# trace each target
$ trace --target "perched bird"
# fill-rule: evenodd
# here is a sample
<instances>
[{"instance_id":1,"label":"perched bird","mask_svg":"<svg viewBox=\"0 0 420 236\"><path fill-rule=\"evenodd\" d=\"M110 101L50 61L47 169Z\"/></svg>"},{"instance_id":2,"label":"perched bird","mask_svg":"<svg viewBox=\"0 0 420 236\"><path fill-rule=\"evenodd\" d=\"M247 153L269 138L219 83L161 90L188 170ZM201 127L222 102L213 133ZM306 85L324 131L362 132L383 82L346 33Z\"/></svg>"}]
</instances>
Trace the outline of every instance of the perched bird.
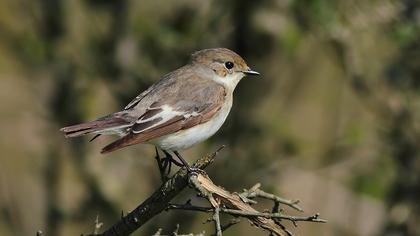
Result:
<instances>
[{"instance_id":1,"label":"perched bird","mask_svg":"<svg viewBox=\"0 0 420 236\"><path fill-rule=\"evenodd\" d=\"M123 110L90 122L65 127L60 130L68 137L75 137L90 134L97 134L94 138L102 134L119 134L121 138L104 147L100 153L108 153L132 145L142 143L149 143L159 147L168 155L172 152L189 168L188 164L180 155L178 151L188 148L205 140L217 132L225 121L232 107L233 91L241 79L246 75L259 75L259 73L250 69L244 60L237 54L229 49L221 48L215 48L198 51L192 54L189 64L165 75L158 81L131 101Z\"/></svg>"}]
</instances>

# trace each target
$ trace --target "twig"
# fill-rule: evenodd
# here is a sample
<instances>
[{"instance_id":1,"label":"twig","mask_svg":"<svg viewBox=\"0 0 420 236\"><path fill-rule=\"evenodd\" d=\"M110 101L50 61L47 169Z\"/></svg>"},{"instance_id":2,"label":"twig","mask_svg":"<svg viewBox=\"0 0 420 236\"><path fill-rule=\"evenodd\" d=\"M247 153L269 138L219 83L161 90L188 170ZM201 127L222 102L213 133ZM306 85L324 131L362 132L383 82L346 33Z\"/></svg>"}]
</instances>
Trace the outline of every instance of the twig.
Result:
<instances>
[{"instance_id":1,"label":"twig","mask_svg":"<svg viewBox=\"0 0 420 236\"><path fill-rule=\"evenodd\" d=\"M240 194L239 194L241 198L246 198L250 199L258 197L263 198L277 202L281 204L286 205L298 211L303 212L303 209L299 206L300 200L291 200L282 198L273 194L268 193L260 189L261 185L262 184L258 183L248 190L243 190L245 191Z\"/></svg>"},{"instance_id":2,"label":"twig","mask_svg":"<svg viewBox=\"0 0 420 236\"><path fill-rule=\"evenodd\" d=\"M319 213L316 213L315 215L303 217L286 215L279 213L262 213L246 212L239 210L235 210L231 209L221 208L221 212L227 213L232 215L241 216L255 216L267 218L273 218L279 219L288 220L294 223L301 221L313 222L322 223L326 223L328 222L324 219L319 218Z\"/></svg>"},{"instance_id":3,"label":"twig","mask_svg":"<svg viewBox=\"0 0 420 236\"><path fill-rule=\"evenodd\" d=\"M162 230L162 228L159 228L156 232L156 233L151 236L161 236Z\"/></svg>"},{"instance_id":4,"label":"twig","mask_svg":"<svg viewBox=\"0 0 420 236\"><path fill-rule=\"evenodd\" d=\"M204 231L198 234L188 233L190 234L178 234L180 226L178 225L180 224L177 224L175 229L174 230L170 235L171 236L205 236L205 232ZM151 236L166 236L162 234L162 228L159 228L156 232L156 233ZM168 234L167 236L169 236Z\"/></svg>"},{"instance_id":5,"label":"twig","mask_svg":"<svg viewBox=\"0 0 420 236\"><path fill-rule=\"evenodd\" d=\"M275 213L253 212L249 212L245 211L226 208L219 208L220 212L229 214L233 216L256 217L260 217L276 219L288 220L294 223L301 221L313 222L320 223L326 223L328 222L324 219L319 218L319 214L318 213L311 216L306 216L302 217L298 216L292 216L279 213ZM210 212L214 212L215 209L211 207L204 207L191 205L181 204L171 204L167 206L167 210L188 210L193 211Z\"/></svg>"},{"instance_id":6,"label":"twig","mask_svg":"<svg viewBox=\"0 0 420 236\"><path fill-rule=\"evenodd\" d=\"M214 209L213 218L214 223L215 221L216 235L218 236L222 236L222 231L220 221L220 214L219 216L220 209L221 208L217 207Z\"/></svg>"},{"instance_id":7,"label":"twig","mask_svg":"<svg viewBox=\"0 0 420 236\"><path fill-rule=\"evenodd\" d=\"M290 231L282 224L280 222L278 219L273 220L275 221L278 226L279 224L279 227L281 227L283 231L288 235L286 236L293 236L292 232ZM274 235L271 231L270 236L274 236Z\"/></svg>"},{"instance_id":8,"label":"twig","mask_svg":"<svg viewBox=\"0 0 420 236\"><path fill-rule=\"evenodd\" d=\"M192 173L190 176L190 182L193 188L194 188L198 191L201 196L207 198L214 208L210 209L213 211L213 215L212 220L214 221L216 234L218 236L222 236L222 231L220 221L220 214L219 216L220 210L220 204L213 198L212 194L208 191L199 183L198 178L198 173Z\"/></svg>"},{"instance_id":9,"label":"twig","mask_svg":"<svg viewBox=\"0 0 420 236\"><path fill-rule=\"evenodd\" d=\"M97 235L110 236L120 236L129 235L147 222L156 215L166 209L167 204L185 188L188 184L188 173L186 168L181 168L157 190L147 199L137 207L104 232ZM222 146L210 155L201 158L194 163L191 167L198 169L203 169L213 162L219 151L225 147Z\"/></svg>"},{"instance_id":10,"label":"twig","mask_svg":"<svg viewBox=\"0 0 420 236\"><path fill-rule=\"evenodd\" d=\"M130 234L140 227L153 217L163 211L172 209L197 211L213 213L212 220L214 221L216 230L215 235L222 236L222 232L238 222L238 219L230 221L226 226L221 226L220 219L220 213L228 214L235 217L242 217L246 218L255 226L268 231L273 235L284 236L292 236L292 234L285 226L281 224L283 220L291 221L296 227L298 222L303 221L321 223L327 222L319 218L319 214L308 216L295 216L283 214L280 208L280 204L286 205L301 212L302 210L298 205L298 200L293 201L281 198L273 194L265 192L259 188L262 186L258 184L240 194L232 193L214 184L202 169L211 164L218 153L223 147L223 146L211 155L201 158L192 166L192 170L198 170L190 173L183 167L177 172L146 200L134 210L121 218L121 220L101 234L96 234L96 227L93 235L98 235L125 236ZM200 196L206 198L212 207L193 206L188 200L186 204L170 204L170 201L184 189L188 185L194 188ZM271 212L260 212L253 208L250 204L256 204L255 198L263 198L268 199L274 202L274 206ZM172 234L172 236L180 236L178 233L179 225ZM155 234L155 236L163 236L160 228ZM97 218L96 224L99 224L99 219ZM204 233L196 235L204 236Z\"/></svg>"},{"instance_id":11,"label":"twig","mask_svg":"<svg viewBox=\"0 0 420 236\"><path fill-rule=\"evenodd\" d=\"M232 219L226 224L222 226L221 227L221 231L223 232L225 231L234 225L238 224L238 222L239 224L241 220L237 218L234 218ZM210 235L213 236L217 236L214 234Z\"/></svg>"},{"instance_id":12,"label":"twig","mask_svg":"<svg viewBox=\"0 0 420 236\"><path fill-rule=\"evenodd\" d=\"M280 219L273 219L276 224L280 227L281 227L283 231L288 235L286 236L293 236L292 232L287 229L282 223ZM280 205L280 203L276 201L275 201L273 206L272 213L277 213L281 212ZM270 233L270 236L276 236L272 233Z\"/></svg>"},{"instance_id":13,"label":"twig","mask_svg":"<svg viewBox=\"0 0 420 236\"><path fill-rule=\"evenodd\" d=\"M206 207L196 206L189 204L169 204L166 209L167 210L183 210L194 211L209 212L213 212L214 209L210 207Z\"/></svg>"},{"instance_id":14,"label":"twig","mask_svg":"<svg viewBox=\"0 0 420 236\"><path fill-rule=\"evenodd\" d=\"M99 222L99 213L96 217L95 222L93 235L98 235L99 233L100 228L104 225L103 224L102 222Z\"/></svg>"},{"instance_id":15,"label":"twig","mask_svg":"<svg viewBox=\"0 0 420 236\"><path fill-rule=\"evenodd\" d=\"M286 200L269 193L260 190L260 184L255 185L249 190L245 190L244 193L240 194L231 193L216 185L209 179L206 173L197 173L190 175L190 182L192 187L202 196L208 199L212 207L192 206L189 201L188 203L183 205L175 204L170 204L166 209L176 209L189 210L213 213L220 212L236 216L244 217L251 221L252 224L260 228L267 230L276 235L283 235L292 236L291 232L287 230L285 226L281 224L280 220L286 220L290 221L296 226L298 221L304 221L321 223L325 223L326 221L319 218L319 214L304 217L287 215L283 214L279 211L279 205L286 203L294 209L301 210L301 208L296 205L297 201ZM250 204L257 203L249 198L255 198L257 197L265 198L273 201L275 204L271 213L256 211ZM216 233L219 232L216 224Z\"/></svg>"},{"instance_id":16,"label":"twig","mask_svg":"<svg viewBox=\"0 0 420 236\"><path fill-rule=\"evenodd\" d=\"M172 233L172 236L177 236L178 234L179 228L180 228L179 224L176 224L176 228L175 229Z\"/></svg>"}]
</instances>

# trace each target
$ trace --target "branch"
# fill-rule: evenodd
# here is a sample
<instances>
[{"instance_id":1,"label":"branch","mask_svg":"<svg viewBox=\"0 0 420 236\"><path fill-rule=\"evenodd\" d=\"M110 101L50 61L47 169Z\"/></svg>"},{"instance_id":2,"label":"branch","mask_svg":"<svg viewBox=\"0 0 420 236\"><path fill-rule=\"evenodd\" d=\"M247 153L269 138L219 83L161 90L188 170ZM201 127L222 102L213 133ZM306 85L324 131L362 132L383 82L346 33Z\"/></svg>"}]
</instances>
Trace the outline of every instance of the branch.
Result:
<instances>
[{"instance_id":1,"label":"branch","mask_svg":"<svg viewBox=\"0 0 420 236\"><path fill-rule=\"evenodd\" d=\"M221 208L217 207L214 209L213 220L215 223L216 232L216 236L222 236L222 230L220 222L220 218L219 213L220 213L220 209Z\"/></svg>"},{"instance_id":2,"label":"branch","mask_svg":"<svg viewBox=\"0 0 420 236\"><path fill-rule=\"evenodd\" d=\"M155 216L165 210L189 210L213 213L213 216L210 221L214 221L215 225L215 236L222 236L222 232L235 224L239 223L238 217L243 217L248 219L252 225L270 232L270 235L287 236L292 236L292 233L282 224L283 220L291 221L297 227L297 222L304 221L310 222L325 223L326 221L319 218L319 214L304 217L287 215L283 214L279 206L282 204L290 207L298 211L304 211L298 206L299 200L287 200L266 192L260 189L261 185L257 184L251 188L239 194L229 192L218 186L213 183L203 169L213 162L217 154L224 146L209 156L203 157L196 161L192 167L194 171L188 174L186 167L182 168L169 179L156 191L146 200L126 216L122 216L120 220L101 234L96 234L100 227L98 218L95 224L95 233L91 235L122 236L129 235ZM194 188L199 194L199 196L206 198L212 207L203 207L191 205L189 200L185 205L170 204L170 201L182 191L188 185ZM260 212L252 207L251 204L257 204L256 198L261 198L270 200L274 202L274 206L271 212ZM222 226L220 220L220 213L228 214L236 217L227 224ZM162 229L159 229L154 235L161 236ZM172 235L177 235L179 225Z\"/></svg>"},{"instance_id":3,"label":"branch","mask_svg":"<svg viewBox=\"0 0 420 236\"><path fill-rule=\"evenodd\" d=\"M244 192L238 195L244 200L247 201L246 199L250 199L258 197L267 199L281 204L286 205L298 211L303 212L303 209L298 205L300 201L301 200L290 200L279 197L273 194L268 193L260 189L261 185L259 182L252 187L248 190L244 189Z\"/></svg>"},{"instance_id":4,"label":"branch","mask_svg":"<svg viewBox=\"0 0 420 236\"><path fill-rule=\"evenodd\" d=\"M296 222L303 221L321 223L326 223L327 221L319 218L319 213L309 216L299 217L301 216L292 216L279 213L254 212L225 208L219 208L220 212L229 214L233 216L254 217L260 217L286 220L290 221L295 224ZM191 211L210 212L214 212L216 208L208 207L204 207L185 204L170 204L167 208L167 210L186 210Z\"/></svg>"},{"instance_id":5,"label":"branch","mask_svg":"<svg viewBox=\"0 0 420 236\"><path fill-rule=\"evenodd\" d=\"M147 199L131 212L124 216L119 221L102 233L96 235L111 236L121 236L128 235L132 233L147 222L156 215L166 209L169 202L183 190L188 184L188 173L185 167L179 170L157 190ZM192 168L203 169L213 162L219 151L225 147L222 146L212 154L201 158L192 165Z\"/></svg>"},{"instance_id":6,"label":"branch","mask_svg":"<svg viewBox=\"0 0 420 236\"><path fill-rule=\"evenodd\" d=\"M326 221L319 218L319 213L312 216L304 217L285 215L279 212L279 204L285 204L299 211L303 210L297 205L297 201L290 201L265 192L259 189L260 184L255 185L250 189L241 194L231 193L216 185L209 179L206 173L196 173L190 176L191 185L200 193L200 195L208 199L212 207L204 207L194 206L187 202L187 204L182 205L170 204L167 209L175 209L190 210L206 212L213 212L215 221L218 216L219 212L226 213L235 216L246 217L252 224L273 234L282 236L287 235L293 235L280 222L280 220L286 220L291 221L296 227L298 221L305 221L322 223L326 223ZM252 198L257 196L272 200L275 204L275 206L272 213L260 212L253 208L250 204L255 204L256 201L249 202L248 196ZM218 236L221 235L220 223L216 223L216 232Z\"/></svg>"},{"instance_id":7,"label":"branch","mask_svg":"<svg viewBox=\"0 0 420 236\"><path fill-rule=\"evenodd\" d=\"M226 225L221 226L221 231L223 232L228 229L232 226L239 223L240 221L240 219L236 218L231 219ZM214 233L212 236L216 236Z\"/></svg>"}]
</instances>

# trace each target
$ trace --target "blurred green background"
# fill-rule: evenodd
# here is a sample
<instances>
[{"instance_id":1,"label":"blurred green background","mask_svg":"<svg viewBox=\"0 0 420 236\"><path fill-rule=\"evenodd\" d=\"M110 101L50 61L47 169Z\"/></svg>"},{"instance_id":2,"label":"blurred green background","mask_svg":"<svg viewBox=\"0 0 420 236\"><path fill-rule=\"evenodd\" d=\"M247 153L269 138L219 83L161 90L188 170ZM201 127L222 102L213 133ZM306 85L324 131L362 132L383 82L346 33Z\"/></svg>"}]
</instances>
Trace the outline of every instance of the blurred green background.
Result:
<instances>
[{"instance_id":1,"label":"blurred green background","mask_svg":"<svg viewBox=\"0 0 420 236\"><path fill-rule=\"evenodd\" d=\"M262 74L261 79L244 79L236 89L234 107L222 130L208 141L183 153L191 161L214 150L221 144L228 145L208 171L214 181L232 191L240 191L260 181L264 189L291 199L300 199L307 215L318 211L328 224L301 223L298 228L288 227L298 235L390 235L420 235L420 2L416 0L393 1L385 0L247 0L223 1L187 0L175 1L153 0L132 1L124 0L0 0L0 7L0 189L0 235L33 235L40 229L47 235L78 235L92 232L96 214L107 227L119 219L121 211L128 212L152 193L160 184L152 146L141 145L103 156L99 154L100 148L111 141L111 137L102 137L89 144L89 137L66 140L58 129L63 126L89 120L119 110L140 92L164 74L186 63L190 54L196 50L214 47L228 47L243 56L251 67ZM213 224L201 224L209 217L203 213L178 212L163 212L133 235L151 235L160 228L169 233L179 223L181 233L213 232ZM244 221L229 230L224 235L268 235ZM182 202L193 194L186 191L177 201Z\"/></svg>"}]
</instances>

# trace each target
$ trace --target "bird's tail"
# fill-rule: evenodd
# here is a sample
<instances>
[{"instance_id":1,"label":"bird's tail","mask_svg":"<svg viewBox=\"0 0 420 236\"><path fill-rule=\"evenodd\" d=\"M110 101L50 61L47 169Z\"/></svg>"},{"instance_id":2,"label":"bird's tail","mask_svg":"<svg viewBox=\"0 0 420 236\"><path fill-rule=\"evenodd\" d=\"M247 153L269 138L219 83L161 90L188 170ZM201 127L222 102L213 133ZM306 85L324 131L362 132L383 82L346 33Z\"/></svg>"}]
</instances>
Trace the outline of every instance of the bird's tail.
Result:
<instances>
[{"instance_id":1,"label":"bird's tail","mask_svg":"<svg viewBox=\"0 0 420 236\"><path fill-rule=\"evenodd\" d=\"M60 131L64 132L65 137L69 138L70 137L76 137L88 134L114 133L118 133L119 130L130 125L131 123L121 117L115 115L111 115L106 117L93 121L74 125L61 128Z\"/></svg>"}]
</instances>

